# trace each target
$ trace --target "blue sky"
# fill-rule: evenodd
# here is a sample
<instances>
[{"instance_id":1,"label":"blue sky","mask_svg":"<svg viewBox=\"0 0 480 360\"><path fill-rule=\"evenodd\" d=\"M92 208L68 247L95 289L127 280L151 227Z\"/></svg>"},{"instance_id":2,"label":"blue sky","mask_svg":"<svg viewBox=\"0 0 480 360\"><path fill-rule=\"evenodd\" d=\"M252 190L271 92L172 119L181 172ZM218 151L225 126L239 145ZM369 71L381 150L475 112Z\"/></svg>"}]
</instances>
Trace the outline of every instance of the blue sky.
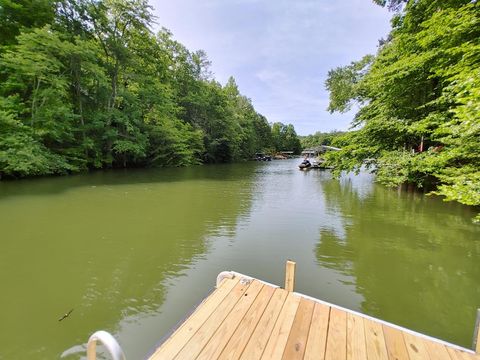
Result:
<instances>
[{"instance_id":1,"label":"blue sky","mask_svg":"<svg viewBox=\"0 0 480 360\"><path fill-rule=\"evenodd\" d=\"M173 32L174 38L191 50L203 49L207 52L215 78L224 84L230 75L235 78L241 93L251 99L256 110L267 117L270 122L292 123L299 135L306 135L318 131L347 130L354 113L332 114L326 111L328 104L328 93L325 89L324 83L329 69L345 65L367 54L376 52L378 40L388 34L390 14L387 10L377 6L370 0L150 0L159 25L167 28Z\"/></svg>"}]
</instances>

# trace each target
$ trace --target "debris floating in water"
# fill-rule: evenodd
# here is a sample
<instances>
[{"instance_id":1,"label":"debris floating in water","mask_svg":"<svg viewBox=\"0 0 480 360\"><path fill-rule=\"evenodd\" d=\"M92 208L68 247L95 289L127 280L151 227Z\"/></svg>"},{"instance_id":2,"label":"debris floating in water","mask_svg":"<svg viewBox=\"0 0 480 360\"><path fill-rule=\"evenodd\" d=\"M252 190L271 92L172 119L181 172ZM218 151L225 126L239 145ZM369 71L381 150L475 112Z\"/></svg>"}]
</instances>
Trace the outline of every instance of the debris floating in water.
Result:
<instances>
[{"instance_id":1,"label":"debris floating in water","mask_svg":"<svg viewBox=\"0 0 480 360\"><path fill-rule=\"evenodd\" d=\"M71 309L68 313L64 314L63 316L58 319L58 321L61 321L65 319L70 316L70 315L73 311L75 309Z\"/></svg>"}]
</instances>

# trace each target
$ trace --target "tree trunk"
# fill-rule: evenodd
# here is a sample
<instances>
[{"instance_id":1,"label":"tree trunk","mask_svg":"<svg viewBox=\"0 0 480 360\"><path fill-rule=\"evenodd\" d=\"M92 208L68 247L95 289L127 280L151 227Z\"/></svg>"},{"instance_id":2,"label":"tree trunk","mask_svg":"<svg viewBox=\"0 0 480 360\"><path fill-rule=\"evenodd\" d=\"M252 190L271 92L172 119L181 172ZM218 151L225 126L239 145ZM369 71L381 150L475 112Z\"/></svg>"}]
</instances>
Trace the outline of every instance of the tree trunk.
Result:
<instances>
[{"instance_id":1,"label":"tree trunk","mask_svg":"<svg viewBox=\"0 0 480 360\"><path fill-rule=\"evenodd\" d=\"M34 88L32 96L31 115L31 124L32 129L34 128L35 118L36 108L36 104L38 92L41 84L41 79L38 79L38 81L36 77L34 79Z\"/></svg>"}]
</instances>

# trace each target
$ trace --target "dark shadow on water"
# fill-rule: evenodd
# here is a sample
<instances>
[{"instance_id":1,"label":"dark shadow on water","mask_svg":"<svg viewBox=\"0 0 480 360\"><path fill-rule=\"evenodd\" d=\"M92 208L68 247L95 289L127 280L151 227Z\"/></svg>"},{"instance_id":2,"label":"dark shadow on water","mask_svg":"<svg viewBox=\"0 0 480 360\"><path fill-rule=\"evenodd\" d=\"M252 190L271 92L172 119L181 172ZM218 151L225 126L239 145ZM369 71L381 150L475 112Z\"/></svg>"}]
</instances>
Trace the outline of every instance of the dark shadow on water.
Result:
<instances>
[{"instance_id":1,"label":"dark shadow on water","mask_svg":"<svg viewBox=\"0 0 480 360\"><path fill-rule=\"evenodd\" d=\"M8 296L0 299L0 317L3 325L11 331L0 339L0 358L17 358L19 353L37 354L38 358L57 358L62 352L83 343L94 330L104 329L117 334L125 322L139 322L162 311L176 312L176 308L162 309L172 283L201 258L206 257L211 250L210 236L219 232L229 234L234 231L239 218L251 208L253 179L264 166L256 163L198 166L185 168L110 170L63 177L50 177L0 182L0 226L2 237L0 244L0 282ZM71 308L76 308L69 318L58 324L58 317ZM122 185L132 185L132 189L115 191L108 191ZM164 332L165 324L158 324L159 334ZM158 184L162 186L141 186L144 184ZM97 191L90 191L89 187L98 187ZM184 303L191 299L180 299Z\"/></svg>"},{"instance_id":2,"label":"dark shadow on water","mask_svg":"<svg viewBox=\"0 0 480 360\"><path fill-rule=\"evenodd\" d=\"M246 163L228 164L202 165L179 168L118 169L102 170L97 170L85 173L71 175L18 179L20 180L6 180L0 181L0 200L9 197L28 195L27 196L58 194L77 187L114 186L129 184L136 184L196 181L202 180L207 181L235 181L250 178L255 168L262 165L255 162L244 162Z\"/></svg>"}]
</instances>

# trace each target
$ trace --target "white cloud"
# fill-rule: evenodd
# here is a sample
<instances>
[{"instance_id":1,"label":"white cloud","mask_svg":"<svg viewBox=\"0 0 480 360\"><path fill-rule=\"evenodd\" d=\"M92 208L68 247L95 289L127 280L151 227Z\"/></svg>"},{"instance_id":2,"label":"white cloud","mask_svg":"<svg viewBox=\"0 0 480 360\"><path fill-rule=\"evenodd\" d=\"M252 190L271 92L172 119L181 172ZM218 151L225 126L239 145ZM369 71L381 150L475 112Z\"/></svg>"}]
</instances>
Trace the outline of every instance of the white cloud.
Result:
<instances>
[{"instance_id":1,"label":"white cloud","mask_svg":"<svg viewBox=\"0 0 480 360\"><path fill-rule=\"evenodd\" d=\"M192 0L150 0L155 9L160 25L169 28L177 39L193 50L205 49L212 63L212 69L219 81L225 82L231 74L235 77L242 93L251 98L257 110L265 115L271 121L293 122L299 134L308 134L319 130L346 129L354 114L332 115L327 112L328 94L324 88L324 82L329 69L346 64L376 50L377 40L387 34L389 27L389 13L367 0L332 1L328 0L208 0L204 1Z\"/></svg>"}]
</instances>

